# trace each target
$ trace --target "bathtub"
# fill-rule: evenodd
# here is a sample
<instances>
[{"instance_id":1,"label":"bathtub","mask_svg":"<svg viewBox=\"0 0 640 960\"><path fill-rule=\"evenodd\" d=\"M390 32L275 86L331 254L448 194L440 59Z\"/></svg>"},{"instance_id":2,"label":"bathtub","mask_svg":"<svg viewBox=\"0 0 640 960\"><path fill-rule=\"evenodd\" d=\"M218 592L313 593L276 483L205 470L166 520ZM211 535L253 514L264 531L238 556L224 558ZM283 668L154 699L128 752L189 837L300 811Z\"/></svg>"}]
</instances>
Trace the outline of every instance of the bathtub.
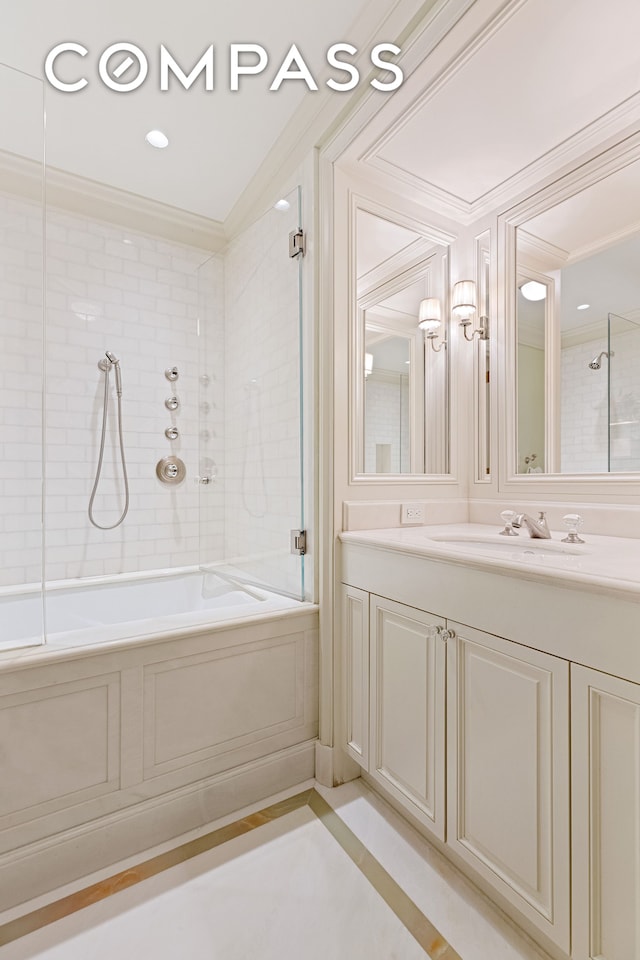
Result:
<instances>
[{"instance_id":1,"label":"bathtub","mask_svg":"<svg viewBox=\"0 0 640 960\"><path fill-rule=\"evenodd\" d=\"M4 588L0 593L0 652L35 646L42 648L44 620L47 647L69 647L149 636L242 618L268 614L300 606L300 602L253 586L246 586L224 574L189 568L169 573L164 571L86 579L82 581L59 581L47 585L44 602L39 585L30 585L17 591Z\"/></svg>"},{"instance_id":2,"label":"bathtub","mask_svg":"<svg viewBox=\"0 0 640 960\"><path fill-rule=\"evenodd\" d=\"M4 649L0 654L0 884L5 907L11 907L195 829L274 794L309 782L314 775L318 716L318 607L237 583L226 571L204 572L193 568L47 585L45 600L48 642L41 644L42 596L37 586L0 594L0 620Z\"/></svg>"}]
</instances>

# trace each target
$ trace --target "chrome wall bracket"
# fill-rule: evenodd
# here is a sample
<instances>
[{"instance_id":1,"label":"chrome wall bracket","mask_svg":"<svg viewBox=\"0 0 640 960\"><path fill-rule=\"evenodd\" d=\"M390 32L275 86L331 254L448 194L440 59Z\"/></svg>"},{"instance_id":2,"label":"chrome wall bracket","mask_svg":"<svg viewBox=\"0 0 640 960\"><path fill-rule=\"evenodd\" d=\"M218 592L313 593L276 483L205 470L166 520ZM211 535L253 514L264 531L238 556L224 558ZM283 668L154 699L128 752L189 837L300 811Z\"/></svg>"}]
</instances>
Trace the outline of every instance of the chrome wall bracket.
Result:
<instances>
[{"instance_id":1,"label":"chrome wall bracket","mask_svg":"<svg viewBox=\"0 0 640 960\"><path fill-rule=\"evenodd\" d=\"M306 252L306 238L303 230L301 228L296 231L292 231L289 235L289 257L292 258L303 257Z\"/></svg>"},{"instance_id":2,"label":"chrome wall bracket","mask_svg":"<svg viewBox=\"0 0 640 960\"><path fill-rule=\"evenodd\" d=\"M306 552L306 530L295 529L291 531L291 553L295 555L304 555Z\"/></svg>"}]
</instances>

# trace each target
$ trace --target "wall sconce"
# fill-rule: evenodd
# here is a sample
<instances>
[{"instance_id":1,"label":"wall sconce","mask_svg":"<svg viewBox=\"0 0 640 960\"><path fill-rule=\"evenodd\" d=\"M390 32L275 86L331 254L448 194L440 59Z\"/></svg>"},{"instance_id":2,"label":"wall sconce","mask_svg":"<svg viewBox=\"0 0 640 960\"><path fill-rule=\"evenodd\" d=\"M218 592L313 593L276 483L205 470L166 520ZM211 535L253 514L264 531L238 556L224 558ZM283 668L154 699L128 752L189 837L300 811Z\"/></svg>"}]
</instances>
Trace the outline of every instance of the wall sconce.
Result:
<instances>
[{"instance_id":1,"label":"wall sconce","mask_svg":"<svg viewBox=\"0 0 640 960\"><path fill-rule=\"evenodd\" d=\"M446 346L446 339L443 339L437 347L434 343L438 337L438 332L441 326L441 305L438 298L432 297L421 300L419 311L419 319L418 326L425 332L425 338L429 341L434 352L439 352L443 346Z\"/></svg>"},{"instance_id":2,"label":"wall sconce","mask_svg":"<svg viewBox=\"0 0 640 960\"><path fill-rule=\"evenodd\" d=\"M476 310L476 283L471 280L464 280L456 283L453 288L452 301L452 313L458 319L466 340L472 342L475 335L479 336L479 340L489 340L488 323L488 317L482 316L478 318L479 327L471 330L471 334L468 333L468 328L472 327L472 318Z\"/></svg>"},{"instance_id":3,"label":"wall sconce","mask_svg":"<svg viewBox=\"0 0 640 960\"><path fill-rule=\"evenodd\" d=\"M364 376L366 380L369 377L373 371L373 353L365 353L364 358Z\"/></svg>"}]
</instances>

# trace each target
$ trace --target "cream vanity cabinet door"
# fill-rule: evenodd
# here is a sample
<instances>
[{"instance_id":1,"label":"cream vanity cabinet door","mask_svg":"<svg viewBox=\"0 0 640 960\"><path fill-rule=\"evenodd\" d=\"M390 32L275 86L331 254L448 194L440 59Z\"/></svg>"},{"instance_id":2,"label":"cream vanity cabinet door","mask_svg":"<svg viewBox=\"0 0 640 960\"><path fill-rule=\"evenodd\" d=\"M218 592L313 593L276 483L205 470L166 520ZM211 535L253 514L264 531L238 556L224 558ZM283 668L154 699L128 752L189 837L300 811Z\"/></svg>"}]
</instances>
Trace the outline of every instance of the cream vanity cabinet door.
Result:
<instances>
[{"instance_id":1,"label":"cream vanity cabinet door","mask_svg":"<svg viewBox=\"0 0 640 960\"><path fill-rule=\"evenodd\" d=\"M439 632L446 626L443 619L393 601L372 595L370 609L370 753L369 774L380 784L406 809L441 840L445 838L445 676L446 646Z\"/></svg>"},{"instance_id":2,"label":"cream vanity cabinet door","mask_svg":"<svg viewBox=\"0 0 640 960\"><path fill-rule=\"evenodd\" d=\"M568 954L570 950L569 662L449 621L448 628L455 635L447 640L448 801L447 842L478 874Z\"/></svg>"},{"instance_id":3,"label":"cream vanity cabinet door","mask_svg":"<svg viewBox=\"0 0 640 960\"><path fill-rule=\"evenodd\" d=\"M343 694L342 702L344 725L343 745L347 753L363 768L368 769L369 753L369 593L360 589L342 584L342 660Z\"/></svg>"},{"instance_id":4,"label":"cream vanity cabinet door","mask_svg":"<svg viewBox=\"0 0 640 960\"><path fill-rule=\"evenodd\" d=\"M573 957L577 960L637 960L640 956L640 685L572 664L572 828L573 850Z\"/></svg>"}]
</instances>

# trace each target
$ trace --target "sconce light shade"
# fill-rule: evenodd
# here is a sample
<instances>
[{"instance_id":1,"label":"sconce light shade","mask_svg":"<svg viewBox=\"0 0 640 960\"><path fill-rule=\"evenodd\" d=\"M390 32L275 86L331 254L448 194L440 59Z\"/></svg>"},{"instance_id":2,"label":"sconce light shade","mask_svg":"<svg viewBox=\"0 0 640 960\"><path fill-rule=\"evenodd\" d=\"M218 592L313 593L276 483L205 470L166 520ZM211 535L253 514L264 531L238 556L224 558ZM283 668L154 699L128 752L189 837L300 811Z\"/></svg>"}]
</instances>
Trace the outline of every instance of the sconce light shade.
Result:
<instances>
[{"instance_id":1,"label":"sconce light shade","mask_svg":"<svg viewBox=\"0 0 640 960\"><path fill-rule=\"evenodd\" d=\"M364 358L364 373L365 379L369 377L373 370L373 353L365 353Z\"/></svg>"},{"instance_id":2,"label":"sconce light shade","mask_svg":"<svg viewBox=\"0 0 640 960\"><path fill-rule=\"evenodd\" d=\"M475 282L471 280L464 280L456 283L453 288L452 301L452 312L460 321L470 320L476 309L476 289Z\"/></svg>"},{"instance_id":3,"label":"sconce light shade","mask_svg":"<svg viewBox=\"0 0 640 960\"><path fill-rule=\"evenodd\" d=\"M433 297L424 299L420 302L418 327L428 333L434 333L441 325L441 304L438 298Z\"/></svg>"}]
</instances>

